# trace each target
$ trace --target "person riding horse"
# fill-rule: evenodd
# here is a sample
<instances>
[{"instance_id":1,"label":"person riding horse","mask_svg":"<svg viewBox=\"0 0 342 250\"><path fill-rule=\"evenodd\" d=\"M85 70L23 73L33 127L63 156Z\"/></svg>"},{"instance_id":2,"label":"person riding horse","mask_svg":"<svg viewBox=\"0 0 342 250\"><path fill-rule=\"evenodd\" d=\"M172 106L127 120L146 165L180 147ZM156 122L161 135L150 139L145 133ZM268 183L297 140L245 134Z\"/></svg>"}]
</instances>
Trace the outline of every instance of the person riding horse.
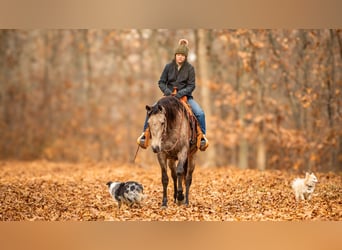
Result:
<instances>
[{"instance_id":1,"label":"person riding horse","mask_svg":"<svg viewBox=\"0 0 342 250\"><path fill-rule=\"evenodd\" d=\"M198 122L203 135L201 139L200 150L205 151L209 144L206 135L206 127L205 114L203 110L197 102L193 99L192 93L196 87L195 76L195 72L194 68L187 60L189 50L188 45L188 41L185 39L180 39L178 43L178 47L176 48L173 60L165 66L158 83L160 90L163 92L164 96L171 96L175 87L177 90L176 97L180 99L183 97L187 97L187 102L190 106ZM146 138L149 134L147 121L148 117L146 116L143 132L138 138L137 143L140 147L145 148L148 146Z\"/></svg>"}]
</instances>

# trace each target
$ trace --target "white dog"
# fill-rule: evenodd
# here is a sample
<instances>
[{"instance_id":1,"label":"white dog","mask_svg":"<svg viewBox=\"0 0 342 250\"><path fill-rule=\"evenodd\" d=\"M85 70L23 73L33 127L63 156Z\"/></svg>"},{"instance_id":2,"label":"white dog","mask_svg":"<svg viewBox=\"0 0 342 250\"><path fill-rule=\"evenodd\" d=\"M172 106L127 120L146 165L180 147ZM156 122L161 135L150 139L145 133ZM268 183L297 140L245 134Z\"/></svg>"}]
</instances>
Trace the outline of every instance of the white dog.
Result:
<instances>
[{"instance_id":1,"label":"white dog","mask_svg":"<svg viewBox=\"0 0 342 250\"><path fill-rule=\"evenodd\" d=\"M305 176L305 178L296 178L292 183L292 188L294 192L296 200L310 200L315 188L315 186L318 181L316 176L312 173L310 174L307 172Z\"/></svg>"}]
</instances>

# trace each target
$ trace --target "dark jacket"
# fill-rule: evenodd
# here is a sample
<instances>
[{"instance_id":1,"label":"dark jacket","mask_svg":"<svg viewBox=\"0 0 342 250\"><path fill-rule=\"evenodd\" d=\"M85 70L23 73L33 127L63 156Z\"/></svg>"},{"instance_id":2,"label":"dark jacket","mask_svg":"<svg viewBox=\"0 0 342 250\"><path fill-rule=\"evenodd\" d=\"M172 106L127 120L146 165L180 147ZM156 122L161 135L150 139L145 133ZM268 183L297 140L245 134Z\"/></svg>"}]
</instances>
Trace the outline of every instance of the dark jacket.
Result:
<instances>
[{"instance_id":1,"label":"dark jacket","mask_svg":"<svg viewBox=\"0 0 342 250\"><path fill-rule=\"evenodd\" d=\"M191 64L185 61L178 72L177 65L174 59L173 61L167 64L164 69L161 75L160 79L158 83L160 88L163 93L167 96L171 94L174 87L177 87L178 91L176 97L180 98L183 96L192 97L192 93L195 88L195 72L194 68Z\"/></svg>"}]
</instances>

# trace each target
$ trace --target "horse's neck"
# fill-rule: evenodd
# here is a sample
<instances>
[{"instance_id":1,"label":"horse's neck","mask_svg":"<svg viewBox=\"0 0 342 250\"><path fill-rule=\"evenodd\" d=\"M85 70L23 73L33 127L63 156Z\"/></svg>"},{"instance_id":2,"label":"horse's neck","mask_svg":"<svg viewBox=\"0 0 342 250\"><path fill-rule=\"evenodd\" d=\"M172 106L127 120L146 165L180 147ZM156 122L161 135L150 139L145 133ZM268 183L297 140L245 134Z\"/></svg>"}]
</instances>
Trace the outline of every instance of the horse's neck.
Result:
<instances>
[{"instance_id":1,"label":"horse's neck","mask_svg":"<svg viewBox=\"0 0 342 250\"><path fill-rule=\"evenodd\" d=\"M189 122L187 116L187 114L185 110L180 110L176 116L176 119L175 126L171 129L170 134L175 135L176 133L176 140L177 138L180 139L184 137L182 136L188 137L189 127Z\"/></svg>"}]
</instances>

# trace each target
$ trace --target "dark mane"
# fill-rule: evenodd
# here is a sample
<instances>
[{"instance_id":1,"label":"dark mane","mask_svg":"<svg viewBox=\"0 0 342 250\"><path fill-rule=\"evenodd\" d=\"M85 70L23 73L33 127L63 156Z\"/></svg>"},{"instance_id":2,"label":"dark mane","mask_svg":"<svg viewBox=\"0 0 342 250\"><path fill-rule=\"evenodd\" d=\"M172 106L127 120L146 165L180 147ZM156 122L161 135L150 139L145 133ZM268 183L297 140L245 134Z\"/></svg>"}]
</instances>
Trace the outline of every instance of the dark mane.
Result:
<instances>
[{"instance_id":1,"label":"dark mane","mask_svg":"<svg viewBox=\"0 0 342 250\"><path fill-rule=\"evenodd\" d=\"M176 122L177 115L181 112L186 113L185 107L183 105L179 100L179 99L173 96L167 96L162 98L153 106L151 111L149 112L149 116L156 114L161 111L158 109L161 107L165 108L166 114L166 120L168 125L168 129L172 129L174 126Z\"/></svg>"}]
</instances>

